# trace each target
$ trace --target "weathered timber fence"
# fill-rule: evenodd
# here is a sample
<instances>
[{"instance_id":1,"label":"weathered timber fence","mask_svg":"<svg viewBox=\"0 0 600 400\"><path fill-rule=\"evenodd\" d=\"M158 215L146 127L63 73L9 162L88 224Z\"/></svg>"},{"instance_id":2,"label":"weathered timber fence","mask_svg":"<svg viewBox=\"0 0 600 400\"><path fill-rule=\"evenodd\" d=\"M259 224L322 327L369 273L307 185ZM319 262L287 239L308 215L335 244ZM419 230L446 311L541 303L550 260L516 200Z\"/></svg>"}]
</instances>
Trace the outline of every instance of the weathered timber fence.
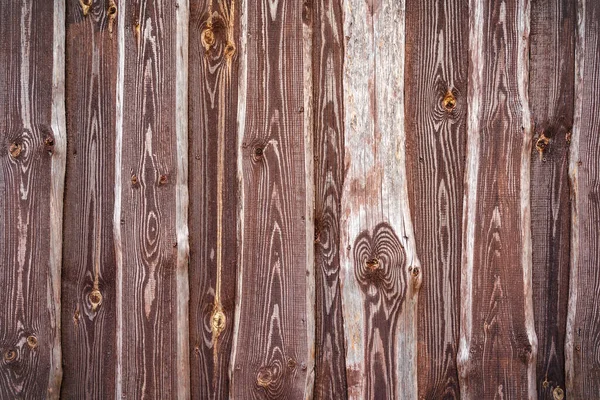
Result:
<instances>
[{"instance_id":1,"label":"weathered timber fence","mask_svg":"<svg viewBox=\"0 0 600 400\"><path fill-rule=\"evenodd\" d=\"M600 2L591 0L0 0L0 398L391 399L600 399L600 39Z\"/></svg>"}]
</instances>

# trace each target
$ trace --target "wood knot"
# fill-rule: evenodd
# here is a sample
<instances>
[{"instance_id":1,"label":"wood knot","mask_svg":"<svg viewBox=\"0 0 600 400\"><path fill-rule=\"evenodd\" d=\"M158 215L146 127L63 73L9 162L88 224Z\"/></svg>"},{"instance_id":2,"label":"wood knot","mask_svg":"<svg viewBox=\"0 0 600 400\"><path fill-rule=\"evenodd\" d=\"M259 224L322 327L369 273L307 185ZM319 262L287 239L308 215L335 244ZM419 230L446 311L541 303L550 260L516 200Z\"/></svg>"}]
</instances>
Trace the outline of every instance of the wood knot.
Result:
<instances>
[{"instance_id":1,"label":"wood knot","mask_svg":"<svg viewBox=\"0 0 600 400\"><path fill-rule=\"evenodd\" d=\"M553 396L554 400L562 400L564 397L564 392L562 388L558 387L556 387L553 391Z\"/></svg>"},{"instance_id":2,"label":"wood knot","mask_svg":"<svg viewBox=\"0 0 600 400\"><path fill-rule=\"evenodd\" d=\"M368 269L369 269L372 271L374 271L380 268L380 264L378 259L374 258L367 260L365 263Z\"/></svg>"},{"instance_id":3,"label":"wood knot","mask_svg":"<svg viewBox=\"0 0 600 400\"><path fill-rule=\"evenodd\" d=\"M544 135L544 132L542 132L536 142L536 148L541 157L549 144L550 139Z\"/></svg>"},{"instance_id":4,"label":"wood knot","mask_svg":"<svg viewBox=\"0 0 600 400\"><path fill-rule=\"evenodd\" d=\"M15 360L17 356L17 352L13 349L9 349L4 353L4 357L5 361L10 362L14 361Z\"/></svg>"},{"instance_id":5,"label":"wood knot","mask_svg":"<svg viewBox=\"0 0 600 400\"><path fill-rule=\"evenodd\" d=\"M566 143L569 144L571 143L572 133L573 132L567 132L565 136Z\"/></svg>"},{"instance_id":6,"label":"wood knot","mask_svg":"<svg viewBox=\"0 0 600 400\"><path fill-rule=\"evenodd\" d=\"M22 144L18 143L12 143L9 148L9 151L12 157L16 159L17 158L21 155L22 149Z\"/></svg>"},{"instance_id":7,"label":"wood knot","mask_svg":"<svg viewBox=\"0 0 600 400\"><path fill-rule=\"evenodd\" d=\"M89 297L90 302L92 306L92 310L95 311L101 305L102 301L102 295L98 289L95 289L90 292Z\"/></svg>"},{"instance_id":8,"label":"wood knot","mask_svg":"<svg viewBox=\"0 0 600 400\"><path fill-rule=\"evenodd\" d=\"M446 94L442 101L443 108L448 112L452 112L456 106L456 99L452 92L449 90Z\"/></svg>"},{"instance_id":9,"label":"wood knot","mask_svg":"<svg viewBox=\"0 0 600 400\"><path fill-rule=\"evenodd\" d=\"M225 328L226 324L226 317L224 313L219 309L218 309L213 312L213 313L211 317L211 327L213 334L214 337L218 337Z\"/></svg>"},{"instance_id":10,"label":"wood knot","mask_svg":"<svg viewBox=\"0 0 600 400\"><path fill-rule=\"evenodd\" d=\"M93 2L93 0L89 0L89 4L87 3L83 0L79 0L79 1L82 11L84 17L88 16L89 10Z\"/></svg>"},{"instance_id":11,"label":"wood knot","mask_svg":"<svg viewBox=\"0 0 600 400\"><path fill-rule=\"evenodd\" d=\"M258 386L265 388L267 387L273 382L274 378L271 368L267 367L261 367L258 372L257 377L257 382Z\"/></svg>"},{"instance_id":12,"label":"wood knot","mask_svg":"<svg viewBox=\"0 0 600 400\"><path fill-rule=\"evenodd\" d=\"M290 357L288 360L287 364L289 368L293 368L297 365L296 361L292 358Z\"/></svg>"},{"instance_id":13,"label":"wood knot","mask_svg":"<svg viewBox=\"0 0 600 400\"><path fill-rule=\"evenodd\" d=\"M167 182L167 176L163 174L161 174L159 178L159 184L162 185L166 184Z\"/></svg>"},{"instance_id":14,"label":"wood knot","mask_svg":"<svg viewBox=\"0 0 600 400\"><path fill-rule=\"evenodd\" d=\"M224 56L227 58L232 58L235 53L236 49L233 43L232 42L228 42L224 50Z\"/></svg>"},{"instance_id":15,"label":"wood knot","mask_svg":"<svg viewBox=\"0 0 600 400\"><path fill-rule=\"evenodd\" d=\"M253 155L252 157L254 161L259 161L263 159L264 155L264 148L260 146L258 146L254 148Z\"/></svg>"},{"instance_id":16,"label":"wood knot","mask_svg":"<svg viewBox=\"0 0 600 400\"><path fill-rule=\"evenodd\" d=\"M138 183L138 179L136 174L132 174L131 176L131 180L132 186L136 186Z\"/></svg>"},{"instance_id":17,"label":"wood knot","mask_svg":"<svg viewBox=\"0 0 600 400\"><path fill-rule=\"evenodd\" d=\"M115 3L114 0L110 0L108 5L107 12L109 21L108 26L109 33L112 33L113 31L114 22L116 18L117 14L117 8Z\"/></svg>"},{"instance_id":18,"label":"wood knot","mask_svg":"<svg viewBox=\"0 0 600 400\"><path fill-rule=\"evenodd\" d=\"M45 138L44 143L47 152L51 153L53 152L55 143L54 137L50 135L49 135Z\"/></svg>"},{"instance_id":19,"label":"wood knot","mask_svg":"<svg viewBox=\"0 0 600 400\"><path fill-rule=\"evenodd\" d=\"M214 33L211 27L206 27L208 28L204 29L201 35L201 39L203 47L208 51L213 45L215 41L215 38Z\"/></svg>"},{"instance_id":20,"label":"wood knot","mask_svg":"<svg viewBox=\"0 0 600 400\"><path fill-rule=\"evenodd\" d=\"M31 335L27 337L27 342L28 346L32 349L34 349L37 347L38 343L36 336L32 335Z\"/></svg>"}]
</instances>

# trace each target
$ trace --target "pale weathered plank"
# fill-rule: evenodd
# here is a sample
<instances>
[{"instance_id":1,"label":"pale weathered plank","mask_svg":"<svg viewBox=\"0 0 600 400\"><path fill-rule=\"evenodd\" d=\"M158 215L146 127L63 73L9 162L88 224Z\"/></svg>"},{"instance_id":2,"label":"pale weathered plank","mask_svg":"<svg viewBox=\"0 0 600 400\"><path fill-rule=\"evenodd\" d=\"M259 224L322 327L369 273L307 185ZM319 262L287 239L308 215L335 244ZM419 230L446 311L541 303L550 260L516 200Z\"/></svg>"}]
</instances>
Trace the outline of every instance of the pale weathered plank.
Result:
<instances>
[{"instance_id":1,"label":"pale weathered plank","mask_svg":"<svg viewBox=\"0 0 600 400\"><path fill-rule=\"evenodd\" d=\"M565 351L566 365L566 396L571 399L587 399L598 398L600 391L600 370L598 366L598 353L600 349L600 270L598 266L600 262L600 210L599 193L600 171L597 154L600 150L600 126L598 94L600 87L600 2L588 0L579 0L577 6L577 20L575 90L575 114L570 156L570 171L572 187L572 228L570 290Z\"/></svg>"},{"instance_id":2,"label":"pale weathered plank","mask_svg":"<svg viewBox=\"0 0 600 400\"><path fill-rule=\"evenodd\" d=\"M560 399L565 390L564 367L564 338L566 326L569 272L570 226L570 207L568 173L568 151L573 121L574 45L576 17L575 12L575 0L533 0L531 5L530 62L530 80L529 91L534 133L531 157L531 206L533 303L538 344L537 371L537 387L539 399Z\"/></svg>"},{"instance_id":3,"label":"pale weathered plank","mask_svg":"<svg viewBox=\"0 0 600 400\"><path fill-rule=\"evenodd\" d=\"M366 2L359 0L345 0L343 30L345 41L344 74L344 160L346 172L341 201L340 248L340 273L346 344L346 359L348 394L352 399L373 398L417 398L416 354L416 299L421 280L421 266L416 255L408 202L405 163L404 97L404 2L393 0Z\"/></svg>"},{"instance_id":4,"label":"pale weathered plank","mask_svg":"<svg viewBox=\"0 0 600 400\"><path fill-rule=\"evenodd\" d=\"M62 372L60 352L60 278L65 139L64 98L64 0L42 2L23 0L3 3L0 7L0 125L0 263L0 306L0 398L58 398Z\"/></svg>"},{"instance_id":5,"label":"pale weathered plank","mask_svg":"<svg viewBox=\"0 0 600 400\"><path fill-rule=\"evenodd\" d=\"M240 257L234 337L231 394L234 398L304 398L313 390L307 387L312 372L308 370L312 361L309 327L310 312L307 285L307 258L312 242L307 243L307 214L304 116L303 9L299 2L286 0L277 2L242 3L242 42L240 88L240 122L239 174L242 180L240 198Z\"/></svg>"},{"instance_id":6,"label":"pale weathered plank","mask_svg":"<svg viewBox=\"0 0 600 400\"><path fill-rule=\"evenodd\" d=\"M68 143L64 219L64 236L62 278L62 331L64 378L60 394L65 398L109 398L115 394L115 333L116 325L115 274L116 270L113 235L115 114L117 58L116 22L117 4L108 5L103 1L92 2L88 5L77 0L69 0L67 4L66 49L66 98Z\"/></svg>"},{"instance_id":7,"label":"pale weathered plank","mask_svg":"<svg viewBox=\"0 0 600 400\"><path fill-rule=\"evenodd\" d=\"M315 364L315 380L314 395L315 399L344 399L347 395L343 322L339 276L340 262L340 203L342 192L344 169L344 143L343 94L342 79L344 58L342 8L341 0L321 0L313 2L313 23L312 50L313 86L314 154L315 226L314 237L316 317Z\"/></svg>"},{"instance_id":8,"label":"pale weathered plank","mask_svg":"<svg viewBox=\"0 0 600 400\"><path fill-rule=\"evenodd\" d=\"M456 361L459 333L462 212L464 188L463 184L466 137L466 111L468 51L468 0L443 1L428 0L407 3L406 18L406 43L405 110L407 139L406 146L408 189L416 240L416 246L423 268L423 283L419 295L418 322L418 369L419 399L459 398L458 375Z\"/></svg>"},{"instance_id":9,"label":"pale weathered plank","mask_svg":"<svg viewBox=\"0 0 600 400\"><path fill-rule=\"evenodd\" d=\"M531 286L531 250L529 197L530 179L531 126L527 93L528 79L529 0L515 0L499 2L488 0L470 0L470 52L471 64L467 102L468 106L466 192L464 207L465 221L463 228L463 268L461 280L461 334L458 360L461 396L467 398L536 398L535 363L537 344L534 328Z\"/></svg>"},{"instance_id":10,"label":"pale weathered plank","mask_svg":"<svg viewBox=\"0 0 600 400\"><path fill-rule=\"evenodd\" d=\"M115 235L117 266L117 397L142 398L189 398L188 328L187 233L187 39L188 12L187 2L175 3L168 1L142 1L120 3L118 16L119 64L117 88Z\"/></svg>"},{"instance_id":11,"label":"pale weathered plank","mask_svg":"<svg viewBox=\"0 0 600 400\"><path fill-rule=\"evenodd\" d=\"M229 365L235 304L237 249L237 105L239 26L240 3L234 0L192 0L190 6L190 55L189 59L190 77L190 229L190 315L191 377L192 397L200 399L217 398L228 398L229 388Z\"/></svg>"}]
</instances>

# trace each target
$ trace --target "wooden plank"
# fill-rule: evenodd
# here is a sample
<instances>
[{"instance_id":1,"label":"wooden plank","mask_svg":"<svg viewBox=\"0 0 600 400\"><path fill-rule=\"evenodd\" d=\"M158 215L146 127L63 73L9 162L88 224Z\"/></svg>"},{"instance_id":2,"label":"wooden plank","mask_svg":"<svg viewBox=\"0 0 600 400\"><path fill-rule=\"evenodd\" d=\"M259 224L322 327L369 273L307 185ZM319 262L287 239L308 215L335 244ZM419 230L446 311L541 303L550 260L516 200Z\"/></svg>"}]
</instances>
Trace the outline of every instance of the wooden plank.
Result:
<instances>
[{"instance_id":1,"label":"wooden plank","mask_svg":"<svg viewBox=\"0 0 600 400\"><path fill-rule=\"evenodd\" d=\"M119 68L117 78L117 94L115 234L117 265L117 346L116 397L189 398L188 320L187 241L187 29L189 21L187 3L142 1L123 2L118 12Z\"/></svg>"},{"instance_id":2,"label":"wooden plank","mask_svg":"<svg viewBox=\"0 0 600 400\"><path fill-rule=\"evenodd\" d=\"M464 205L465 220L463 238L463 268L461 280L461 334L458 359L461 396L468 398L497 397L502 398L536 398L535 365L537 342L534 329L531 278L530 194L531 128L527 91L528 79L529 0L516 0L503 2L470 0L470 45L471 69L469 78L467 103L468 107L466 193Z\"/></svg>"},{"instance_id":3,"label":"wooden plank","mask_svg":"<svg viewBox=\"0 0 600 400\"><path fill-rule=\"evenodd\" d=\"M406 137L408 189L416 240L416 247L423 266L423 283L419 296L418 321L418 380L419 398L458 398L459 392L456 359L459 338L462 211L463 206L466 133L466 110L468 51L468 0L442 1L429 0L418 2L408 2L406 12L406 60L405 93L407 100L405 104L406 131L412 133Z\"/></svg>"},{"instance_id":4,"label":"wooden plank","mask_svg":"<svg viewBox=\"0 0 600 400\"><path fill-rule=\"evenodd\" d=\"M315 384L314 395L315 399L344 399L347 395L344 336L339 275L340 271L340 223L341 211L340 206L344 174L344 149L343 88L342 84L344 52L343 37L342 5L340 0L321 0L313 3L313 33L312 46L314 121L314 148L315 228L314 237L316 317L316 327Z\"/></svg>"},{"instance_id":5,"label":"wooden plank","mask_svg":"<svg viewBox=\"0 0 600 400\"><path fill-rule=\"evenodd\" d=\"M0 45L0 141L2 148L0 159L0 283L0 348L2 360L0 364L0 398L58 398L62 373L60 354L60 275L65 134L64 115L64 1L44 2L23 0L4 3L0 8L0 34L2 38Z\"/></svg>"},{"instance_id":6,"label":"wooden plank","mask_svg":"<svg viewBox=\"0 0 600 400\"><path fill-rule=\"evenodd\" d=\"M408 201L405 164L404 95L404 1L384 0L370 3L359 0L344 0L344 34L345 40L344 77L345 180L341 200L341 266L342 298L346 344L346 365L349 397L355 399L389 398L417 398L416 353L416 299L421 280L421 266L416 254Z\"/></svg>"},{"instance_id":7,"label":"wooden plank","mask_svg":"<svg viewBox=\"0 0 600 400\"><path fill-rule=\"evenodd\" d=\"M600 272L598 268L600 261L600 238L598 234L600 227L600 218L599 189L598 185L600 174L597 154L600 148L598 133L600 126L598 115L598 92L600 88L600 32L597 27L600 16L600 2L585 0L579 0L577 4L577 24L575 84L575 114L570 156L570 173L572 182L572 224L570 289L565 350L566 368L566 395L572 399L597 398L600 391L600 372L597 361L598 348L598 339L600 335L599 311L600 303Z\"/></svg>"},{"instance_id":8,"label":"wooden plank","mask_svg":"<svg viewBox=\"0 0 600 400\"><path fill-rule=\"evenodd\" d=\"M568 179L568 151L573 121L573 105L575 14L575 0L536 0L531 2L530 64L530 82L529 93L533 122L534 144L531 155L531 210L533 299L536 331L538 339L537 374L537 389L539 398L560 399L564 394L565 385L564 374L564 344L566 324L569 274L570 222L570 191Z\"/></svg>"},{"instance_id":9,"label":"wooden plank","mask_svg":"<svg viewBox=\"0 0 600 400\"><path fill-rule=\"evenodd\" d=\"M303 398L311 395L312 334L310 299L307 283L313 264L307 257L312 252L312 222L307 220L305 140L304 114L303 10L299 2L286 0L275 3L242 3L242 43L239 94L239 173L242 180L240 192L238 283L232 364L231 396L237 398ZM307 231L311 237L307 243Z\"/></svg>"},{"instance_id":10,"label":"wooden plank","mask_svg":"<svg viewBox=\"0 0 600 400\"><path fill-rule=\"evenodd\" d=\"M234 0L193 0L190 5L190 112L189 116L190 138L190 313L191 375L192 397L200 399L215 398L229 398L229 379L228 375L235 305L237 246L237 112L238 60L236 49L239 45L239 3Z\"/></svg>"},{"instance_id":11,"label":"wooden plank","mask_svg":"<svg viewBox=\"0 0 600 400\"><path fill-rule=\"evenodd\" d=\"M87 3L76 0L69 0L66 11L66 69L68 80L66 84L66 98L68 143L67 150L67 171L64 213L65 217L62 278L62 331L64 378L60 394L67 398L108 398L115 395L115 338L116 320L115 283L116 271L112 222L114 210L115 111L117 60L116 3L108 5L103 2Z\"/></svg>"}]
</instances>

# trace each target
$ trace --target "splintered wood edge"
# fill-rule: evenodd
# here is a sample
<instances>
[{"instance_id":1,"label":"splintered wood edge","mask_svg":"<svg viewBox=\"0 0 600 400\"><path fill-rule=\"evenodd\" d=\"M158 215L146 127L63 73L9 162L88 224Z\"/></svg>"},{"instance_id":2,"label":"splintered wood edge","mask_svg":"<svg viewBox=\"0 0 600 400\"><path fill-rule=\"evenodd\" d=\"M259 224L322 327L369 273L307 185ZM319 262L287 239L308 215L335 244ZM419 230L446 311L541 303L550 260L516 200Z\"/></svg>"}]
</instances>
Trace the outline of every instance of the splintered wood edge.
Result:
<instances>
[{"instance_id":1,"label":"splintered wood edge","mask_svg":"<svg viewBox=\"0 0 600 400\"><path fill-rule=\"evenodd\" d=\"M53 47L52 105L51 112L51 121L55 144L51 165L50 221L50 286L48 302L48 309L51 315L50 321L54 329L54 335L51 352L48 391L48 398L59 399L62 376L61 329L61 273L62 251L63 201L66 162L66 122L65 99L65 52L66 32L65 17L66 13L65 0L55 0L53 20L54 24Z\"/></svg>"},{"instance_id":2,"label":"splintered wood edge","mask_svg":"<svg viewBox=\"0 0 600 400\"><path fill-rule=\"evenodd\" d=\"M176 210L177 256L176 285L176 300L177 350L176 361L178 370L177 389L177 398L182 399L190 398L189 328L189 277L188 273L189 259L189 238L188 215L189 202L188 181L188 54L189 2L185 0L179 2L176 8L176 44L175 48L176 68L176 80L175 97L176 107L175 124L177 153Z\"/></svg>"}]
</instances>

